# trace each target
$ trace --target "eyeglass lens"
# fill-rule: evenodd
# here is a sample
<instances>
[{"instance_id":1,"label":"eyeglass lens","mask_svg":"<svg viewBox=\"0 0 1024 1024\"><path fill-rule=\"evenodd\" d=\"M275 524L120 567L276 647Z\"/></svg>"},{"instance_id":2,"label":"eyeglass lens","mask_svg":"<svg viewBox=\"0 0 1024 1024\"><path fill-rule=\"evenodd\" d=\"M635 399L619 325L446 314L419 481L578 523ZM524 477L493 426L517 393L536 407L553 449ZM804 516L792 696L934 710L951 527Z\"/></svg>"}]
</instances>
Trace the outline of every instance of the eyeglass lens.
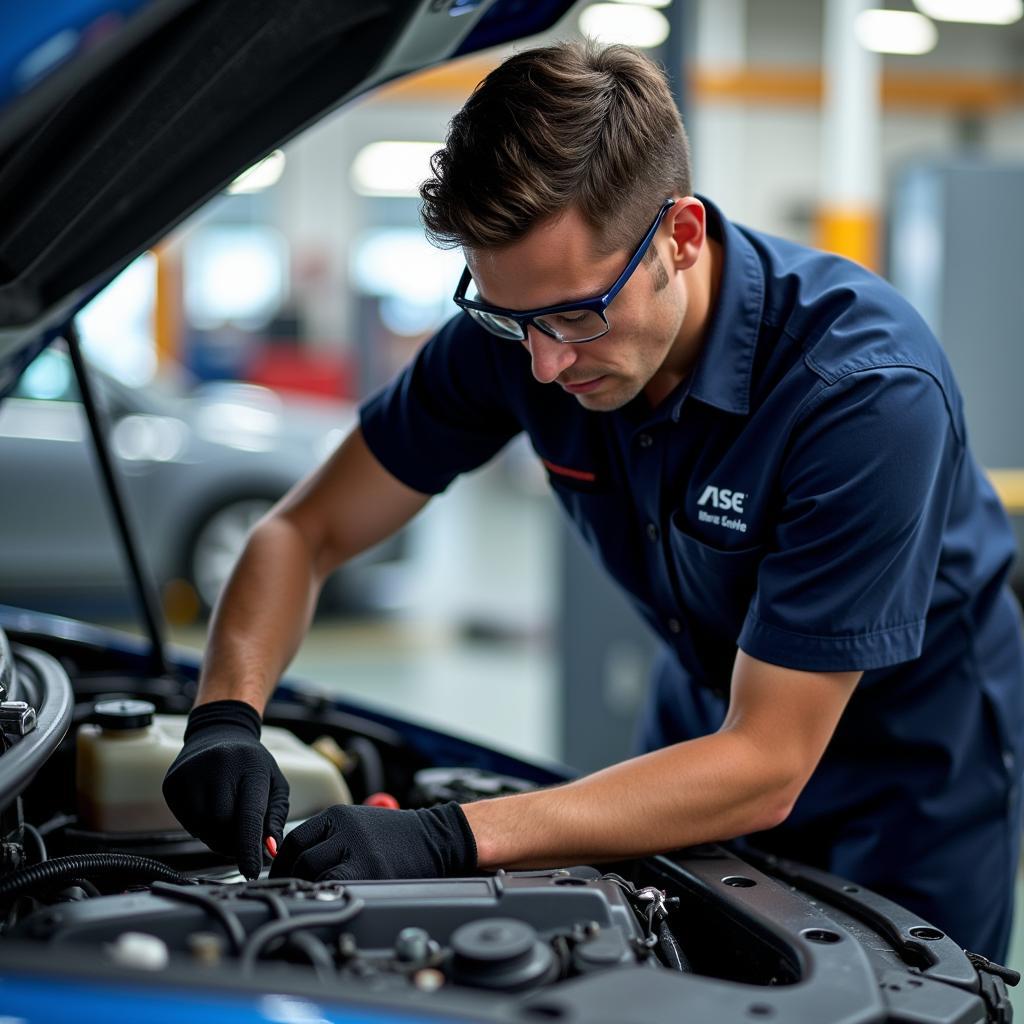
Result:
<instances>
[{"instance_id":1,"label":"eyeglass lens","mask_svg":"<svg viewBox=\"0 0 1024 1024\"><path fill-rule=\"evenodd\" d=\"M535 317L533 322L543 330L562 341L569 342L579 342L593 339L607 333L608 325L605 319L597 312L583 309L565 311L558 313Z\"/></svg>"},{"instance_id":2,"label":"eyeglass lens","mask_svg":"<svg viewBox=\"0 0 1024 1024\"><path fill-rule=\"evenodd\" d=\"M479 323L489 331L497 336L511 340L524 340L525 336L524 330L516 320L493 313L470 308L466 311Z\"/></svg>"},{"instance_id":3,"label":"eyeglass lens","mask_svg":"<svg viewBox=\"0 0 1024 1024\"><path fill-rule=\"evenodd\" d=\"M532 322L541 330L562 342L580 342L594 339L608 332L609 326L605 318L593 310L571 310L559 313L535 317ZM525 340L525 329L517 320L488 311L467 309L471 316L489 331L499 337L520 341Z\"/></svg>"}]
</instances>

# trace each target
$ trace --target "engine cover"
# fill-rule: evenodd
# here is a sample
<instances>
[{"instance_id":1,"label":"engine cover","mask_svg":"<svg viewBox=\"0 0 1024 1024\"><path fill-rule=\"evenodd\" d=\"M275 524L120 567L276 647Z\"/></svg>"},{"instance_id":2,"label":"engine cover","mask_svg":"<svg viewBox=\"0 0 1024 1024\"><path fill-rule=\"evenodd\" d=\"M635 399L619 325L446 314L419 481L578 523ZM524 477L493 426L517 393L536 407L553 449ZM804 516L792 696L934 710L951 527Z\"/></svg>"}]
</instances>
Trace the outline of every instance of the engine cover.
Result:
<instances>
[{"instance_id":1,"label":"engine cover","mask_svg":"<svg viewBox=\"0 0 1024 1024\"><path fill-rule=\"evenodd\" d=\"M85 945L117 951L127 933L142 933L162 941L171 956L210 958L211 942L224 966L234 963L250 973L261 960L282 958L323 964L327 955L334 970L357 977L393 978L404 986L418 970L454 985L515 992L562 978L645 961L649 940L621 885L590 868L504 873L482 878L310 883L292 879L176 887L157 883L145 891L82 900L46 908L22 920L17 935L61 946Z\"/></svg>"}]
</instances>

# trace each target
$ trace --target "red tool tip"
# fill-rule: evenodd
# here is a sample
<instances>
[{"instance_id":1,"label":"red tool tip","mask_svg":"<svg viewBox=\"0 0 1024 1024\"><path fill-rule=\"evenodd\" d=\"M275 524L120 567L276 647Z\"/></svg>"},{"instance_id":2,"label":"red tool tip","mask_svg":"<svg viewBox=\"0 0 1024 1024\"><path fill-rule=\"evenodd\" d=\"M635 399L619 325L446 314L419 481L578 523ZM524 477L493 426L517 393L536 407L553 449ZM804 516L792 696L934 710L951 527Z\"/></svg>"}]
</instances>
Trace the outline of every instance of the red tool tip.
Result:
<instances>
[{"instance_id":1,"label":"red tool tip","mask_svg":"<svg viewBox=\"0 0 1024 1024\"><path fill-rule=\"evenodd\" d=\"M370 795L364 799L363 804L369 806L380 807L390 809L399 809L400 805L396 798L388 792L378 792Z\"/></svg>"},{"instance_id":2,"label":"red tool tip","mask_svg":"<svg viewBox=\"0 0 1024 1024\"><path fill-rule=\"evenodd\" d=\"M275 858L277 856L278 848L277 840L272 836L267 836L265 839L265 846L267 851L271 858Z\"/></svg>"}]
</instances>

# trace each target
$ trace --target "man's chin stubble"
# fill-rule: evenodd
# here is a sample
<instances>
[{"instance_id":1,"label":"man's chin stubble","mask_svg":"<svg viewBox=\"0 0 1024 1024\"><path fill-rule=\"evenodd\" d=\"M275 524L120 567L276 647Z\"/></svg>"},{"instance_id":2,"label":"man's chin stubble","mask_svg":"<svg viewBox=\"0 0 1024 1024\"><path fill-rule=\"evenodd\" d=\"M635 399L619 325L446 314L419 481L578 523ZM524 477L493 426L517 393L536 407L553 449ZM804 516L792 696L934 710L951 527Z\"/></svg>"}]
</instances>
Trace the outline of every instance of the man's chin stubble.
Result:
<instances>
[{"instance_id":1,"label":"man's chin stubble","mask_svg":"<svg viewBox=\"0 0 1024 1024\"><path fill-rule=\"evenodd\" d=\"M600 412L610 412L618 410L627 404L634 398L636 394L624 393L620 388L606 393L599 393L591 395L578 395L574 396L582 407L589 411Z\"/></svg>"}]
</instances>

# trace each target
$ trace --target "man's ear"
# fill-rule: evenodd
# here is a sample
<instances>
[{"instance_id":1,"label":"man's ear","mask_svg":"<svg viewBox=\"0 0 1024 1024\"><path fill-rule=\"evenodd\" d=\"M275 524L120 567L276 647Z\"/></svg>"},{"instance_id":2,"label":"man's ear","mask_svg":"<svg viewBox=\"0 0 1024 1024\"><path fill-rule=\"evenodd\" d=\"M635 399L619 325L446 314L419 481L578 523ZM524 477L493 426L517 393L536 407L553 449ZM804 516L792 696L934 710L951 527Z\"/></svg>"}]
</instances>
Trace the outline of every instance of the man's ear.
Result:
<instances>
[{"instance_id":1,"label":"man's ear","mask_svg":"<svg viewBox=\"0 0 1024 1024\"><path fill-rule=\"evenodd\" d=\"M687 270L695 264L705 243L706 212L700 200L692 196L678 198L666 215L672 238L672 262L674 270Z\"/></svg>"}]
</instances>

